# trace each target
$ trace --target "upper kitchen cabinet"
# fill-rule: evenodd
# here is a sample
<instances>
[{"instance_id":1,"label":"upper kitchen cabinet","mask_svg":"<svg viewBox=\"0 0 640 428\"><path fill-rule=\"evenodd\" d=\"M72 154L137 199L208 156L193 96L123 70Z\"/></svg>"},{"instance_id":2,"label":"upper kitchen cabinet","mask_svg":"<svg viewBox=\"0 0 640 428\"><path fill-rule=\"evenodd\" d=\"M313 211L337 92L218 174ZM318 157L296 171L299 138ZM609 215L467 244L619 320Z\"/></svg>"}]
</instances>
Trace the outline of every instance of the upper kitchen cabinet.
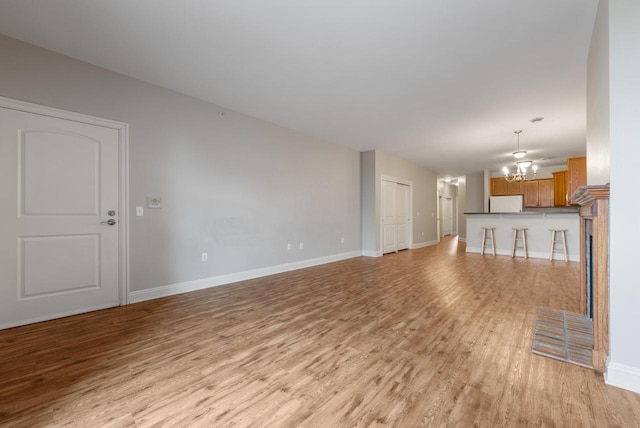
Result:
<instances>
[{"instance_id":1,"label":"upper kitchen cabinet","mask_svg":"<svg viewBox=\"0 0 640 428\"><path fill-rule=\"evenodd\" d=\"M515 181L508 182L504 177L499 177L495 178L491 178L491 196L501 196L516 195L523 194L523 183Z\"/></svg>"},{"instance_id":2,"label":"upper kitchen cabinet","mask_svg":"<svg viewBox=\"0 0 640 428\"><path fill-rule=\"evenodd\" d=\"M521 181L514 181L516 180L507 183L507 194L510 195L514 195L523 194L524 190L523 189L523 182Z\"/></svg>"},{"instance_id":3,"label":"upper kitchen cabinet","mask_svg":"<svg viewBox=\"0 0 640 428\"><path fill-rule=\"evenodd\" d=\"M568 194L571 204L576 204L572 197L578 188L578 187L587 185L587 176L586 157L579 157L575 158L570 158L567 160L568 172L567 170L568 178Z\"/></svg>"},{"instance_id":4,"label":"upper kitchen cabinet","mask_svg":"<svg viewBox=\"0 0 640 428\"><path fill-rule=\"evenodd\" d=\"M553 172L554 189L554 206L568 206L568 171Z\"/></svg>"},{"instance_id":5,"label":"upper kitchen cabinet","mask_svg":"<svg viewBox=\"0 0 640 428\"><path fill-rule=\"evenodd\" d=\"M554 186L553 179L540 179L538 180L533 180L525 181L523 186L524 190L524 207L552 207L554 204Z\"/></svg>"},{"instance_id":6,"label":"upper kitchen cabinet","mask_svg":"<svg viewBox=\"0 0 640 428\"><path fill-rule=\"evenodd\" d=\"M507 182L504 178L500 177L496 178L491 178L491 196L506 196L507 194Z\"/></svg>"}]
</instances>

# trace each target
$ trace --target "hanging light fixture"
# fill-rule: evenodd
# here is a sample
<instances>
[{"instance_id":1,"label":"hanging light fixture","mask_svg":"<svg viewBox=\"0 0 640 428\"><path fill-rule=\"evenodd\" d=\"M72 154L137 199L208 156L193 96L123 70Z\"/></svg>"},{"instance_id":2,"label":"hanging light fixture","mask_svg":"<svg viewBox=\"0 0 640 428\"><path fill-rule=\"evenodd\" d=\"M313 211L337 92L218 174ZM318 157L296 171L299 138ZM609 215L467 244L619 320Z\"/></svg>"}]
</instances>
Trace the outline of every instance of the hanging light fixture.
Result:
<instances>
[{"instance_id":1,"label":"hanging light fixture","mask_svg":"<svg viewBox=\"0 0 640 428\"><path fill-rule=\"evenodd\" d=\"M517 159L520 159L526 156L527 151L521 150L520 151L519 140L520 133L524 132L521 130L517 130L513 132L517 135L517 151L515 152L513 152L513 156Z\"/></svg>"},{"instance_id":2,"label":"hanging light fixture","mask_svg":"<svg viewBox=\"0 0 640 428\"><path fill-rule=\"evenodd\" d=\"M531 161L523 160L525 161L516 161L516 169L514 173L511 173L507 167L503 167L503 171L505 178L508 182L514 181L519 182L533 179L537 177L537 166ZM523 130L517 130L513 132L517 135L517 151L513 153L514 158L519 159L523 158L527 152L523 150L520 150L519 141L519 137ZM532 175L529 173L532 172Z\"/></svg>"}]
</instances>

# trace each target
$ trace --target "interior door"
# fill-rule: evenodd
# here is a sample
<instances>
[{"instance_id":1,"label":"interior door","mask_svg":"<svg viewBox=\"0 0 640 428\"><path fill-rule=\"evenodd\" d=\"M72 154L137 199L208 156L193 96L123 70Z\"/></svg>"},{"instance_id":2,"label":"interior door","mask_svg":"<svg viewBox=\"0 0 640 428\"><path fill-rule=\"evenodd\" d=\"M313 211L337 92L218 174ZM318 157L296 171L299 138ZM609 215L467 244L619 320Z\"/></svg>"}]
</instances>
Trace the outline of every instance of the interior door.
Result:
<instances>
[{"instance_id":1,"label":"interior door","mask_svg":"<svg viewBox=\"0 0 640 428\"><path fill-rule=\"evenodd\" d=\"M397 238L396 215L397 206L396 199L396 183L384 180L382 182L382 204L383 238L383 254L397 251Z\"/></svg>"},{"instance_id":2,"label":"interior door","mask_svg":"<svg viewBox=\"0 0 640 428\"><path fill-rule=\"evenodd\" d=\"M442 197L442 207L443 229L443 236L452 235L453 217L452 202L452 198L448 197Z\"/></svg>"},{"instance_id":3,"label":"interior door","mask_svg":"<svg viewBox=\"0 0 640 428\"><path fill-rule=\"evenodd\" d=\"M409 249L409 186L398 183L396 185L396 209L397 241L397 250Z\"/></svg>"},{"instance_id":4,"label":"interior door","mask_svg":"<svg viewBox=\"0 0 640 428\"><path fill-rule=\"evenodd\" d=\"M437 191L436 198L436 219L437 235L437 239L438 243L440 242L441 234L441 216L440 212L441 198L440 191Z\"/></svg>"},{"instance_id":5,"label":"interior door","mask_svg":"<svg viewBox=\"0 0 640 428\"><path fill-rule=\"evenodd\" d=\"M24 324L117 305L120 303L118 275L119 235L118 213L119 189L119 134L115 129L0 107L0 188L4 197L0 209L0 328Z\"/></svg>"}]
</instances>

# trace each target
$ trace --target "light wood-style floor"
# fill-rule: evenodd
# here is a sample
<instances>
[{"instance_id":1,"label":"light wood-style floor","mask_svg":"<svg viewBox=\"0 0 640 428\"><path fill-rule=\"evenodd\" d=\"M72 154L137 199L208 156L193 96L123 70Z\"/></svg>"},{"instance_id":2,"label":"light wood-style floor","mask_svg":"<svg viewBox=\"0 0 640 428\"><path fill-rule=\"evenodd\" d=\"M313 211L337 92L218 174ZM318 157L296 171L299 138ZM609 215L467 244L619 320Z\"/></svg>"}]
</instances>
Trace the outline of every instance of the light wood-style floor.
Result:
<instances>
[{"instance_id":1,"label":"light wood-style floor","mask_svg":"<svg viewBox=\"0 0 640 428\"><path fill-rule=\"evenodd\" d=\"M358 258L279 275L33 325L0 331L0 426L36 427L163 426L173 427L276 426L296 427L399 426L517 427L522 426L575 427L640 426L640 395L605 385L601 374L530 353L537 308L543 306L577 311L579 263L466 254L453 238L439 245L375 258Z\"/></svg>"}]
</instances>

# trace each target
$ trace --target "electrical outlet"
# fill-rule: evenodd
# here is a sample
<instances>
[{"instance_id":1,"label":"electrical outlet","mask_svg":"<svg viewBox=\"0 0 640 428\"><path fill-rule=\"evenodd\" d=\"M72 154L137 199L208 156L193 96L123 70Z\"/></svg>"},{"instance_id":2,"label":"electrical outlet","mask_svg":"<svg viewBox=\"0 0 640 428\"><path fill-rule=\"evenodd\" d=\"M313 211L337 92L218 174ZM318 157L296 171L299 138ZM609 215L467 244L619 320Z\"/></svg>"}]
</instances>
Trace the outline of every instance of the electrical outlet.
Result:
<instances>
[{"instance_id":1,"label":"electrical outlet","mask_svg":"<svg viewBox=\"0 0 640 428\"><path fill-rule=\"evenodd\" d=\"M204 263L205 262L208 260L208 254L206 253L202 253L201 259Z\"/></svg>"},{"instance_id":2,"label":"electrical outlet","mask_svg":"<svg viewBox=\"0 0 640 428\"><path fill-rule=\"evenodd\" d=\"M303 242L300 242L299 247L299 249L303 249Z\"/></svg>"},{"instance_id":3,"label":"electrical outlet","mask_svg":"<svg viewBox=\"0 0 640 428\"><path fill-rule=\"evenodd\" d=\"M292 247L291 243L288 243L287 246L287 250L291 250L292 248Z\"/></svg>"},{"instance_id":4,"label":"electrical outlet","mask_svg":"<svg viewBox=\"0 0 640 428\"><path fill-rule=\"evenodd\" d=\"M344 237L341 237L341 244L344 244L345 240Z\"/></svg>"},{"instance_id":5,"label":"electrical outlet","mask_svg":"<svg viewBox=\"0 0 640 428\"><path fill-rule=\"evenodd\" d=\"M421 232L422 237L424 237L424 232Z\"/></svg>"}]
</instances>

